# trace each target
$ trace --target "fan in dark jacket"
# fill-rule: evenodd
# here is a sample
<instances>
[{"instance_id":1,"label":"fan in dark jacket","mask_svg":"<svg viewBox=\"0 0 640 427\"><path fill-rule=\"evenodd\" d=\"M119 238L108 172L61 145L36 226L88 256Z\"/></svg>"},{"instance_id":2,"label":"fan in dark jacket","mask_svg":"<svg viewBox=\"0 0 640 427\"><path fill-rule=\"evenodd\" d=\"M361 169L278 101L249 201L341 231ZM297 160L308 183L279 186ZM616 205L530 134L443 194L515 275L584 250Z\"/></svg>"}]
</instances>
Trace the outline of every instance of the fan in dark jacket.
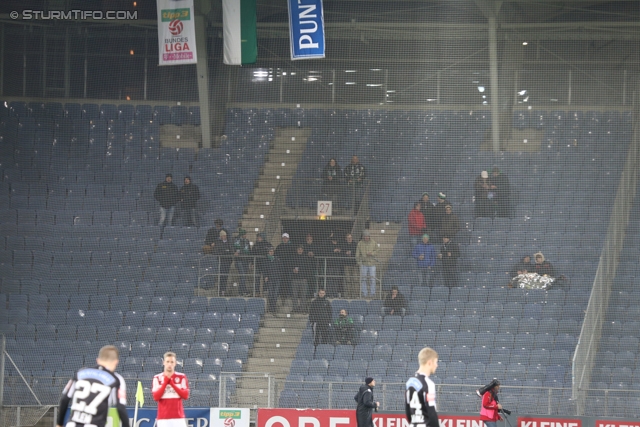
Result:
<instances>
[{"instance_id":1,"label":"fan in dark jacket","mask_svg":"<svg viewBox=\"0 0 640 427\"><path fill-rule=\"evenodd\" d=\"M386 296L383 303L383 307L381 309L383 315L399 315L403 316L405 314L407 306L407 301L403 294L399 292L398 287L394 285L391 290Z\"/></svg>"},{"instance_id":2,"label":"fan in dark jacket","mask_svg":"<svg viewBox=\"0 0 640 427\"><path fill-rule=\"evenodd\" d=\"M322 193L327 199L335 202L340 194L342 181L342 171L335 158L331 158L323 170L323 174Z\"/></svg>"},{"instance_id":3,"label":"fan in dark jacket","mask_svg":"<svg viewBox=\"0 0 640 427\"><path fill-rule=\"evenodd\" d=\"M531 255L525 255L512 269L510 272L510 278L513 278L521 274L532 273L534 272L534 265L531 261Z\"/></svg>"},{"instance_id":4,"label":"fan in dark jacket","mask_svg":"<svg viewBox=\"0 0 640 427\"><path fill-rule=\"evenodd\" d=\"M197 226L197 211L196 213L197 202L200 198L200 194L198 186L192 183L190 176L185 176L184 180L184 184L179 193L184 225L188 227Z\"/></svg>"},{"instance_id":5,"label":"fan in dark jacket","mask_svg":"<svg viewBox=\"0 0 640 427\"><path fill-rule=\"evenodd\" d=\"M225 295L228 277L231 266L233 262L234 248L226 232L222 230L219 235L219 239L216 241L214 249L214 254L219 256L219 264L220 276L219 289L221 297Z\"/></svg>"},{"instance_id":6,"label":"fan in dark jacket","mask_svg":"<svg viewBox=\"0 0 640 427\"><path fill-rule=\"evenodd\" d=\"M175 207L179 199L178 188L172 181L172 174L166 174L165 181L157 185L154 194L154 199L157 200L160 206L160 219L158 225L163 227L166 219L170 227L172 224Z\"/></svg>"},{"instance_id":7,"label":"fan in dark jacket","mask_svg":"<svg viewBox=\"0 0 640 427\"><path fill-rule=\"evenodd\" d=\"M263 267L264 283L265 287L268 292L267 307L267 311L271 313L275 313L277 306L277 302L279 295L283 265L279 258L274 255L275 250L271 245L267 251L267 255Z\"/></svg>"},{"instance_id":8,"label":"fan in dark jacket","mask_svg":"<svg viewBox=\"0 0 640 427\"><path fill-rule=\"evenodd\" d=\"M555 277L555 273L552 264L548 261L546 261L544 256L541 252L537 252L534 256L535 263L533 267L533 271L541 276Z\"/></svg>"},{"instance_id":9,"label":"fan in dark jacket","mask_svg":"<svg viewBox=\"0 0 640 427\"><path fill-rule=\"evenodd\" d=\"M442 244L438 258L442 260L442 273L445 286L452 287L457 287L457 261L460 256L460 252L458 244L454 242L452 242L449 236L442 236Z\"/></svg>"},{"instance_id":10,"label":"fan in dark jacket","mask_svg":"<svg viewBox=\"0 0 640 427\"><path fill-rule=\"evenodd\" d=\"M296 253L296 247L290 240L289 233L282 233L282 243L279 244L275 250L275 256L279 258L285 270L281 275L280 280L280 294L284 297L292 296L291 287L291 276L290 272L293 267L292 267L291 263Z\"/></svg>"},{"instance_id":11,"label":"fan in dark jacket","mask_svg":"<svg viewBox=\"0 0 640 427\"><path fill-rule=\"evenodd\" d=\"M293 312L302 312L306 311L308 304L308 290L311 283L311 279L313 270L312 265L312 259L306 254L302 245L296 247L296 253L291 262L292 269L289 273L291 274L291 284L293 295Z\"/></svg>"},{"instance_id":12,"label":"fan in dark jacket","mask_svg":"<svg viewBox=\"0 0 640 427\"><path fill-rule=\"evenodd\" d=\"M271 243L266 240L266 234L262 232L257 234L256 242L251 248L251 254L254 258L256 273L257 276L263 275L264 271L265 257L267 256L268 250L272 246Z\"/></svg>"},{"instance_id":13,"label":"fan in dark jacket","mask_svg":"<svg viewBox=\"0 0 640 427\"><path fill-rule=\"evenodd\" d=\"M361 386L354 399L357 403L356 415L358 427L373 427L373 422L372 418L373 410L379 408L379 402L374 401L373 393L373 389L375 386L375 380L371 377L367 377L365 380L365 384Z\"/></svg>"},{"instance_id":14,"label":"fan in dark jacket","mask_svg":"<svg viewBox=\"0 0 640 427\"><path fill-rule=\"evenodd\" d=\"M316 298L311 301L309 312L309 321L313 327L314 335L314 345L325 344L329 344L329 337L330 325L332 321L332 310L330 302L326 297L326 293L324 289L320 289Z\"/></svg>"}]
</instances>

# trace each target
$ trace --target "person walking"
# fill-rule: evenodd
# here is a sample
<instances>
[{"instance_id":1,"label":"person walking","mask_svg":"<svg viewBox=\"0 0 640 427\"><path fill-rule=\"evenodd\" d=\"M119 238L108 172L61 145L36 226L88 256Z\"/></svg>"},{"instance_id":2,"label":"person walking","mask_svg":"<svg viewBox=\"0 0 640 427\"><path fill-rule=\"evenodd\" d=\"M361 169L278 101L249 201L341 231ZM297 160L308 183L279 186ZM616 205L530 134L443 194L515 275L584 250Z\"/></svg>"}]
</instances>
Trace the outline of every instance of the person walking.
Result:
<instances>
[{"instance_id":1,"label":"person walking","mask_svg":"<svg viewBox=\"0 0 640 427\"><path fill-rule=\"evenodd\" d=\"M372 417L373 411L378 409L380 405L378 401L374 401L373 390L376 384L374 378L370 377L366 377L364 385L360 386L359 390L354 399L357 403L356 415L357 423L357 427L373 427L373 421Z\"/></svg>"}]
</instances>

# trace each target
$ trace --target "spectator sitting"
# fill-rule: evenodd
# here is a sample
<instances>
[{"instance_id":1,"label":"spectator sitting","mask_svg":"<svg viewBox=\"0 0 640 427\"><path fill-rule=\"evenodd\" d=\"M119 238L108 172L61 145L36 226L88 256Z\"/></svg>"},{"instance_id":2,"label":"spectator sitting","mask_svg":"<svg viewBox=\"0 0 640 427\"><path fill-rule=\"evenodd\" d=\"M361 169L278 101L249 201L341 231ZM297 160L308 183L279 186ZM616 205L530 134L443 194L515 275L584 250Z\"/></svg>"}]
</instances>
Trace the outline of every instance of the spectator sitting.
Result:
<instances>
[{"instance_id":1,"label":"spectator sitting","mask_svg":"<svg viewBox=\"0 0 640 427\"><path fill-rule=\"evenodd\" d=\"M502 173L498 167L494 166L490 177L491 187L494 193L495 201L495 212L498 217L510 217L510 186L508 178L506 174Z\"/></svg>"},{"instance_id":2,"label":"spectator sitting","mask_svg":"<svg viewBox=\"0 0 640 427\"><path fill-rule=\"evenodd\" d=\"M533 272L539 274L540 276L544 276L555 277L554 269L551 263L545 260L543 253L539 252L534 255L535 263L533 266Z\"/></svg>"},{"instance_id":3,"label":"spectator sitting","mask_svg":"<svg viewBox=\"0 0 640 427\"><path fill-rule=\"evenodd\" d=\"M160 206L160 217L158 225L163 228L166 220L171 227L172 225L176 204L178 203L179 197L179 192L177 186L172 181L172 174L168 173L165 177L165 180L157 185L154 193L154 197L158 202Z\"/></svg>"},{"instance_id":4,"label":"spectator sitting","mask_svg":"<svg viewBox=\"0 0 640 427\"><path fill-rule=\"evenodd\" d=\"M440 232L442 236L447 236L453 239L460 229L460 222L457 216L452 213L452 206L448 203L445 207L445 214L441 222Z\"/></svg>"},{"instance_id":5,"label":"spectator sitting","mask_svg":"<svg viewBox=\"0 0 640 427\"><path fill-rule=\"evenodd\" d=\"M531 255L525 255L512 269L510 272L510 277L512 278L517 276L521 274L526 274L534 271L534 266L531 261Z\"/></svg>"},{"instance_id":6,"label":"spectator sitting","mask_svg":"<svg viewBox=\"0 0 640 427\"><path fill-rule=\"evenodd\" d=\"M179 194L180 198L184 225L188 227L198 226L198 221L196 208L197 202L200 198L200 194L198 186L192 183L190 176L184 176L184 184L180 190Z\"/></svg>"},{"instance_id":7,"label":"spectator sitting","mask_svg":"<svg viewBox=\"0 0 640 427\"><path fill-rule=\"evenodd\" d=\"M436 264L436 252L434 247L429 243L429 234L424 234L422 237L422 242L416 245L411 256L417 260L417 265L421 273L422 281L423 285L430 286L433 272Z\"/></svg>"},{"instance_id":8,"label":"spectator sitting","mask_svg":"<svg viewBox=\"0 0 640 427\"><path fill-rule=\"evenodd\" d=\"M423 214L421 210L422 205L420 201L415 203L414 208L410 212L408 216L408 223L409 235L411 236L412 242L414 246L418 243L418 237L426 232L427 225Z\"/></svg>"},{"instance_id":9,"label":"spectator sitting","mask_svg":"<svg viewBox=\"0 0 640 427\"><path fill-rule=\"evenodd\" d=\"M334 321L333 326L336 341L336 345L351 345L354 343L355 335L355 331L354 322L352 318L348 316L348 313L346 309L341 309L338 318Z\"/></svg>"},{"instance_id":10,"label":"spectator sitting","mask_svg":"<svg viewBox=\"0 0 640 427\"><path fill-rule=\"evenodd\" d=\"M406 299L402 293L400 293L397 286L393 286L390 293L387 294L384 300L383 305L381 309L383 315L399 315L404 316L406 312L407 304Z\"/></svg>"},{"instance_id":11,"label":"spectator sitting","mask_svg":"<svg viewBox=\"0 0 640 427\"><path fill-rule=\"evenodd\" d=\"M342 171L335 158L331 158L323 170L323 176L322 193L327 199L335 202L340 194L340 188L342 177Z\"/></svg>"},{"instance_id":12,"label":"spectator sitting","mask_svg":"<svg viewBox=\"0 0 640 427\"><path fill-rule=\"evenodd\" d=\"M205 239L204 245L202 248L202 252L205 254L212 254L214 251L215 242L219 237L221 231L224 231L226 235L229 235L227 230L223 226L224 224L222 219L216 219L214 222L214 227L210 228L207 232Z\"/></svg>"}]
</instances>

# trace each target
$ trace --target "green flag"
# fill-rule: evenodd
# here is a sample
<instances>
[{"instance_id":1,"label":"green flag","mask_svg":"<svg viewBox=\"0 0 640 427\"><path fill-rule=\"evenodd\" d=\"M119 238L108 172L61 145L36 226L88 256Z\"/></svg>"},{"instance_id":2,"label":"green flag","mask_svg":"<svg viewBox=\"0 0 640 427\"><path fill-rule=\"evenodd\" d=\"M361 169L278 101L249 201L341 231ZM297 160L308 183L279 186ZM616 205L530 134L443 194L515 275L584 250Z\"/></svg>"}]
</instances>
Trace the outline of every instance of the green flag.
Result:
<instances>
[{"instance_id":1,"label":"green flag","mask_svg":"<svg viewBox=\"0 0 640 427\"><path fill-rule=\"evenodd\" d=\"M230 65L254 64L257 60L257 11L256 0L223 0L223 27L224 49L223 59L225 64Z\"/></svg>"},{"instance_id":2,"label":"green flag","mask_svg":"<svg viewBox=\"0 0 640 427\"><path fill-rule=\"evenodd\" d=\"M139 380L137 383L137 389L135 397L136 398L136 402L138 402L140 407L143 407L144 403L144 397L142 384Z\"/></svg>"}]
</instances>

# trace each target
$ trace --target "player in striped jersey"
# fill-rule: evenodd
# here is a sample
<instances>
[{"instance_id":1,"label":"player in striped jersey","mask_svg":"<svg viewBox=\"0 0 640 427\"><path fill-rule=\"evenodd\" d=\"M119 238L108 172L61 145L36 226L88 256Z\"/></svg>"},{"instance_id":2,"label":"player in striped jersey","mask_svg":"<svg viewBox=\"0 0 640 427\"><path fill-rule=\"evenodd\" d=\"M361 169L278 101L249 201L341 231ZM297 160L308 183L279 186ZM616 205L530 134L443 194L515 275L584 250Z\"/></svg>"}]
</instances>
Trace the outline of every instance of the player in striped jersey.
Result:
<instances>
[{"instance_id":1,"label":"player in striped jersey","mask_svg":"<svg viewBox=\"0 0 640 427\"><path fill-rule=\"evenodd\" d=\"M420 367L413 377L408 379L406 383L405 402L406 414L410 427L439 427L439 422L436 407L436 391L435 384L429 377L434 374L438 366L438 355L436 351L430 348L426 347L419 352L418 358Z\"/></svg>"},{"instance_id":2,"label":"player in striped jersey","mask_svg":"<svg viewBox=\"0 0 640 427\"><path fill-rule=\"evenodd\" d=\"M115 372L119 359L118 349L114 346L105 346L100 349L95 367L80 369L68 383L65 388L60 402L57 420L57 426L62 427L68 407L70 410L70 417L65 427L104 427L107 421L109 407L116 407L123 427L129 427L129 420L126 409L126 385L124 379Z\"/></svg>"}]
</instances>

